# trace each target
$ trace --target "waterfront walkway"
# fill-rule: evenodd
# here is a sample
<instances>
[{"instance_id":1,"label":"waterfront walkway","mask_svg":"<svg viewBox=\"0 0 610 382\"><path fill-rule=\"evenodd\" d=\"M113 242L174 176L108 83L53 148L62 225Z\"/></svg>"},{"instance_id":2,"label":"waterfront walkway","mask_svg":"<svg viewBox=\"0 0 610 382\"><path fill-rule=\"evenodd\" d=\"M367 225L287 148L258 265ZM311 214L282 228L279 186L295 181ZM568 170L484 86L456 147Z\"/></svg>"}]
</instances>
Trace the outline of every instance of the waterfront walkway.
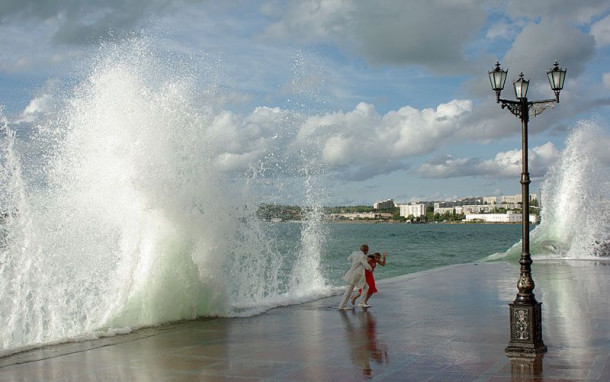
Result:
<instances>
[{"instance_id":1,"label":"waterfront walkway","mask_svg":"<svg viewBox=\"0 0 610 382\"><path fill-rule=\"evenodd\" d=\"M369 302L374 306L365 313L360 309L344 312L336 311L340 295L301 305L274 309L262 315L250 318L201 320L97 341L51 347L0 359L0 381L289 381L517 381L610 381L610 261L535 261L533 267L536 298L542 302L543 339L549 351L537 362L511 361L503 353L509 339L509 303L515 298L519 265L500 262L461 265L419 273L378 283L379 292Z\"/></svg>"}]
</instances>

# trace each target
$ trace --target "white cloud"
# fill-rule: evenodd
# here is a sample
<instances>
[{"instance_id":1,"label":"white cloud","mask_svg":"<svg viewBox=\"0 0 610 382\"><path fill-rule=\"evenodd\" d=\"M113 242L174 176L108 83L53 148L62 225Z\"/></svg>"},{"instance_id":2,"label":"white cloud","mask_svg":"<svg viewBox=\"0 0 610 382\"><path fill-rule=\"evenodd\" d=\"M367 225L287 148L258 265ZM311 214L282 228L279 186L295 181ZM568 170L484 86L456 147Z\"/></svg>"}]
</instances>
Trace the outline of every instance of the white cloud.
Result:
<instances>
[{"instance_id":1,"label":"white cloud","mask_svg":"<svg viewBox=\"0 0 610 382\"><path fill-rule=\"evenodd\" d=\"M266 173L285 172L290 172L290 165L286 166L286 156L290 151L289 147L294 134L290 132L295 130L289 122L294 117L290 111L283 111L278 108L258 107L249 115L242 117L228 111L221 112L213 118L208 133L215 144L211 147L219 168L225 171L241 171L256 168L258 163L264 159L266 166L276 168L267 168ZM286 154L278 155L285 150ZM280 162L274 161L276 157Z\"/></svg>"},{"instance_id":2,"label":"white cloud","mask_svg":"<svg viewBox=\"0 0 610 382\"><path fill-rule=\"evenodd\" d=\"M485 160L478 158L455 158L449 155L438 157L420 166L417 171L423 178L451 178L477 176L482 176L494 178L511 178L518 177L522 170L521 163L521 149L517 149L498 153L493 159ZM560 153L550 141L544 145L535 147L529 150L529 172L532 177L540 177L544 175L549 166L555 162L559 157Z\"/></svg>"},{"instance_id":3,"label":"white cloud","mask_svg":"<svg viewBox=\"0 0 610 382\"><path fill-rule=\"evenodd\" d=\"M468 100L455 100L448 103L439 105L436 109L426 109L420 110L407 106L380 116L371 104L361 103L352 111L345 113L339 112L309 117L299 131L297 139L302 146L313 144L320 147L320 159L323 164L334 169L350 166L358 168L354 173L347 176L369 177L404 167L400 160L430 152L452 140L472 110L472 102Z\"/></svg>"},{"instance_id":4,"label":"white cloud","mask_svg":"<svg viewBox=\"0 0 610 382\"><path fill-rule=\"evenodd\" d=\"M57 81L49 80L33 99L30 100L30 101L23 111L16 116L12 122L17 123L27 122L29 123L34 122L37 118L53 111L58 105L58 95L59 85Z\"/></svg>"},{"instance_id":5,"label":"white cloud","mask_svg":"<svg viewBox=\"0 0 610 382\"><path fill-rule=\"evenodd\" d=\"M598 46L599 47L605 46L610 44L610 15L609 15L592 25L590 30L592 35L593 35Z\"/></svg>"},{"instance_id":6,"label":"white cloud","mask_svg":"<svg viewBox=\"0 0 610 382\"><path fill-rule=\"evenodd\" d=\"M568 75L574 79L584 71L586 62L590 60L595 53L595 42L592 36L585 34L578 29L567 24L556 21L550 21L545 19L538 23L531 23L525 26L519 35L515 39L513 46L506 54L502 62L503 67L513 69L508 75L516 78L519 72L525 73L527 78L532 78L536 82L547 82L545 71L551 67L554 61L558 60L562 67L568 68Z\"/></svg>"},{"instance_id":7,"label":"white cloud","mask_svg":"<svg viewBox=\"0 0 610 382\"><path fill-rule=\"evenodd\" d=\"M400 0L385 1L381 3L366 1L321 0L297 1L290 1L282 17L266 29L266 37L317 43L334 43L345 50L359 53L369 62L376 65L387 64L401 65L405 64L422 65L439 70L445 70L465 62L464 48L484 24L486 16L482 0L469 0L453 1L433 0L425 2L407 2Z\"/></svg>"},{"instance_id":8,"label":"white cloud","mask_svg":"<svg viewBox=\"0 0 610 382\"><path fill-rule=\"evenodd\" d=\"M351 2L342 0L310 0L306 1L293 1L288 3L283 14L279 14L274 12L276 16L281 16L280 20L270 25L266 29L265 34L266 38L295 40L305 42L323 42L341 40L348 32L351 16L354 6ZM269 4L262 7L267 10L272 8ZM272 14L268 10L267 14Z\"/></svg>"},{"instance_id":9,"label":"white cloud","mask_svg":"<svg viewBox=\"0 0 610 382\"><path fill-rule=\"evenodd\" d=\"M273 176L278 174L297 175L303 168L303 160L320 171L329 171L341 177L353 180L362 180L408 167L409 158L433 151L453 140L472 110L472 102L468 100L455 100L432 109L418 110L408 106L381 116L371 104L361 103L352 111L307 116L277 108L258 107L248 116L241 116L225 110L214 117L209 132L209 137L215 142L212 153L219 167L227 171L242 171L258 168L264 163L260 175Z\"/></svg>"},{"instance_id":10,"label":"white cloud","mask_svg":"<svg viewBox=\"0 0 610 382\"><path fill-rule=\"evenodd\" d=\"M23 120L28 121L32 121L32 117L50 110L50 106L52 105L52 96L49 94L44 94L40 96L30 101L30 102L25 109L22 114Z\"/></svg>"},{"instance_id":11,"label":"white cloud","mask_svg":"<svg viewBox=\"0 0 610 382\"><path fill-rule=\"evenodd\" d=\"M506 39L513 38L517 33L517 26L513 23L509 23L503 20L494 24L488 29L486 34L486 38L491 39L502 38Z\"/></svg>"}]
</instances>

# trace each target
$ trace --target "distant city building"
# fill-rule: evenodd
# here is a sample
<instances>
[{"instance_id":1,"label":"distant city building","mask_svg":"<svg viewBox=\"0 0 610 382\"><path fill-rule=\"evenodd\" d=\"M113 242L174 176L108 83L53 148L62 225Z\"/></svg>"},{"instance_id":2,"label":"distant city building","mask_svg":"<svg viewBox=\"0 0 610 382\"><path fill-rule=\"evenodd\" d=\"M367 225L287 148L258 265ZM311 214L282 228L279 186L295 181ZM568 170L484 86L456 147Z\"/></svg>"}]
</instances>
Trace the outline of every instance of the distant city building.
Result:
<instances>
[{"instance_id":1,"label":"distant city building","mask_svg":"<svg viewBox=\"0 0 610 382\"><path fill-rule=\"evenodd\" d=\"M451 214L452 215L454 214L455 208L453 207L435 207L434 209L434 213L437 214L443 215L447 213ZM436 202L435 204L437 204Z\"/></svg>"},{"instance_id":2,"label":"distant city building","mask_svg":"<svg viewBox=\"0 0 610 382\"><path fill-rule=\"evenodd\" d=\"M521 204L522 202L522 197L521 193L516 195L506 195L501 197L501 203L504 204ZM530 202L535 200L537 201L538 199L537 194L530 194Z\"/></svg>"},{"instance_id":3,"label":"distant city building","mask_svg":"<svg viewBox=\"0 0 610 382\"><path fill-rule=\"evenodd\" d=\"M522 223L522 215L518 213L514 213L509 211L505 214L465 214L465 221L480 221L496 223ZM529 214L529 219L531 223L536 224L538 223L538 215Z\"/></svg>"},{"instance_id":4,"label":"distant city building","mask_svg":"<svg viewBox=\"0 0 610 382\"><path fill-rule=\"evenodd\" d=\"M490 196L488 197L483 197L483 203L486 204L493 205L497 204L497 199L499 199L495 196Z\"/></svg>"},{"instance_id":5,"label":"distant city building","mask_svg":"<svg viewBox=\"0 0 610 382\"><path fill-rule=\"evenodd\" d=\"M395 205L393 199L385 199L387 200L379 201L378 201L373 204L373 208L377 210L384 209L391 209L395 207Z\"/></svg>"},{"instance_id":6,"label":"distant city building","mask_svg":"<svg viewBox=\"0 0 610 382\"><path fill-rule=\"evenodd\" d=\"M478 204L474 205L463 205L462 208L465 214L466 213L490 213L494 211L494 209L497 207L494 203L493 205L487 204Z\"/></svg>"},{"instance_id":7,"label":"distant city building","mask_svg":"<svg viewBox=\"0 0 610 382\"><path fill-rule=\"evenodd\" d=\"M363 212L356 212L352 213L334 213L328 215L329 219L334 220L346 220L375 219L382 219L387 220L392 219L393 213L364 212Z\"/></svg>"},{"instance_id":8,"label":"distant city building","mask_svg":"<svg viewBox=\"0 0 610 382\"><path fill-rule=\"evenodd\" d=\"M405 217L407 217L412 216L417 218L418 217L425 216L426 214L426 205L422 203L416 204L417 203L413 203L409 204L401 204L399 205L400 211L400 216Z\"/></svg>"},{"instance_id":9,"label":"distant city building","mask_svg":"<svg viewBox=\"0 0 610 382\"><path fill-rule=\"evenodd\" d=\"M462 204L455 201L449 201L451 202L444 201L446 202L435 202L433 205L435 210L438 208L448 208L457 206Z\"/></svg>"},{"instance_id":10,"label":"distant city building","mask_svg":"<svg viewBox=\"0 0 610 382\"><path fill-rule=\"evenodd\" d=\"M514 204L521 203L522 199L522 195L520 194L516 195L505 195L501 197L501 203L504 204Z\"/></svg>"},{"instance_id":11,"label":"distant city building","mask_svg":"<svg viewBox=\"0 0 610 382\"><path fill-rule=\"evenodd\" d=\"M330 214L330 218L334 220L346 220L367 219L375 219L375 217L379 214L377 214L373 212L355 212L353 213L346 213L334 214Z\"/></svg>"},{"instance_id":12,"label":"distant city building","mask_svg":"<svg viewBox=\"0 0 610 382\"><path fill-rule=\"evenodd\" d=\"M464 198L458 199L459 204L464 205L483 204L483 198L481 197L471 197L467 198Z\"/></svg>"}]
</instances>

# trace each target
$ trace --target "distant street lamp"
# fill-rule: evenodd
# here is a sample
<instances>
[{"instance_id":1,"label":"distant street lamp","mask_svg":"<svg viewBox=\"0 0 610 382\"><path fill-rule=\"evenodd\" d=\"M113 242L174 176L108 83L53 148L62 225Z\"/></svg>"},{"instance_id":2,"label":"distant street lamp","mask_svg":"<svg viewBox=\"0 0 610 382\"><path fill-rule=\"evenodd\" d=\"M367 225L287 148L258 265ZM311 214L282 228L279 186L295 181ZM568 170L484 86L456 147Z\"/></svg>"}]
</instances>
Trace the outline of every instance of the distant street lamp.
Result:
<instances>
[{"instance_id":1,"label":"distant street lamp","mask_svg":"<svg viewBox=\"0 0 610 382\"><path fill-rule=\"evenodd\" d=\"M504 87L508 71L501 68L498 61L489 75L492 89L496 92L497 103L501 103L502 109L506 108L522 121L522 172L521 176L522 192L522 252L520 260L520 276L517 285L519 291L514 302L510 305L510 342L505 351L509 357L534 357L539 354L545 353L547 349L542 339L541 303L536 301L533 291L535 286L531 274L531 266L532 262L529 250L529 188L530 180L528 170L528 122L530 117L534 117L540 114L548 107L553 108L559 101L559 94L563 87L566 73L566 69L561 69L556 60L552 69L546 71L551 88L555 94L555 98L541 101L528 101L527 96L529 81L523 78L523 73L519 73L519 78L513 82L516 97L517 101L501 99L500 94Z\"/></svg>"}]
</instances>

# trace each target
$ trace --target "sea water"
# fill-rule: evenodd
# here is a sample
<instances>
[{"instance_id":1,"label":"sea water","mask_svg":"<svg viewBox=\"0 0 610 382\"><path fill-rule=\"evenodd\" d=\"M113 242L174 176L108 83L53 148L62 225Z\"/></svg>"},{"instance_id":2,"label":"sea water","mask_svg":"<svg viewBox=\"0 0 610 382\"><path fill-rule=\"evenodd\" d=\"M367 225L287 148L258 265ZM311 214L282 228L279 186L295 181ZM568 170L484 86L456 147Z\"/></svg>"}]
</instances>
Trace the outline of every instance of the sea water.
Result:
<instances>
[{"instance_id":1,"label":"sea water","mask_svg":"<svg viewBox=\"0 0 610 382\"><path fill-rule=\"evenodd\" d=\"M332 286L343 286L342 276L350 265L346 258L353 251L358 250L361 244L368 244L370 248L369 253L380 252L387 252L387 266L375 269L375 279L383 279L450 265L480 261L492 255L502 255L521 239L521 225L517 224L424 224L362 223L326 223L327 234L320 258L322 273ZM302 224L298 222L285 222L281 223L269 223L265 226L277 239L274 243L280 253L292 253L297 248Z\"/></svg>"},{"instance_id":2,"label":"sea water","mask_svg":"<svg viewBox=\"0 0 610 382\"><path fill-rule=\"evenodd\" d=\"M311 151L316 145L268 153L254 162L252 169L241 173L225 166L228 153L219 142L230 142L222 126L233 117L214 96L215 92L201 92L187 66L156 54L145 42L138 41L102 49L77 83L55 93L55 107L25 126L0 114L0 329L0 356L40 345L113 335L169 322L212 316L247 316L278 306L309 301L338 293L348 254L366 242L373 251L388 252L388 265L375 271L379 279L457 263L471 262L494 257L514 257L520 237L520 225L370 224L331 224L323 221L321 203L325 192L315 179L320 170ZM608 163L592 145L607 143L607 134L600 123L589 123L575 127L562 160L549 174L543 194L543 221L532 233L533 255L572 256L605 256L604 244L608 238ZM307 213L302 222L274 224L258 220L259 191L274 182L262 169L268 169L300 184ZM268 134L277 148L290 146L289 124L298 123L301 113L260 107L256 112L277 116L275 129ZM297 168L287 168L286 154L298 157ZM250 127L266 129L249 120ZM578 211L586 211L586 218L579 218ZM275 190L280 196L285 188Z\"/></svg>"}]
</instances>

